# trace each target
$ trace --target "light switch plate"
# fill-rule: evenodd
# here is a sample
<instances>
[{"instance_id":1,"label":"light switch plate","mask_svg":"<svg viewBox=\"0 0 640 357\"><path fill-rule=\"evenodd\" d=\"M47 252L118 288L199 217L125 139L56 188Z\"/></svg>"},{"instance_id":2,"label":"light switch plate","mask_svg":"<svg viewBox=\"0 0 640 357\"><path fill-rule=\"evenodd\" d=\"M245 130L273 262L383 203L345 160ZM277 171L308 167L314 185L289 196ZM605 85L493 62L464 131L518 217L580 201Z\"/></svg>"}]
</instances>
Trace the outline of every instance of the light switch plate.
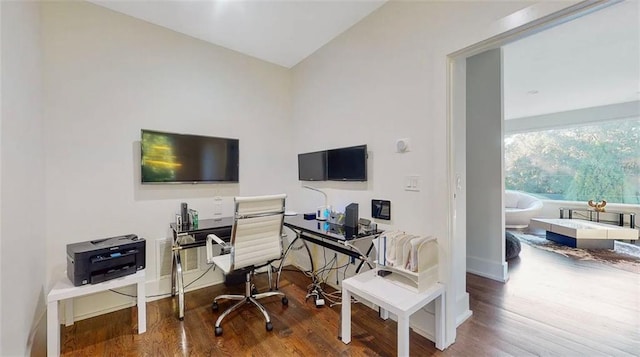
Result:
<instances>
[{"instance_id":1,"label":"light switch plate","mask_svg":"<svg viewBox=\"0 0 640 357\"><path fill-rule=\"evenodd\" d=\"M406 176L404 182L404 189L408 191L420 191L420 176L416 175L409 175L411 176Z\"/></svg>"}]
</instances>

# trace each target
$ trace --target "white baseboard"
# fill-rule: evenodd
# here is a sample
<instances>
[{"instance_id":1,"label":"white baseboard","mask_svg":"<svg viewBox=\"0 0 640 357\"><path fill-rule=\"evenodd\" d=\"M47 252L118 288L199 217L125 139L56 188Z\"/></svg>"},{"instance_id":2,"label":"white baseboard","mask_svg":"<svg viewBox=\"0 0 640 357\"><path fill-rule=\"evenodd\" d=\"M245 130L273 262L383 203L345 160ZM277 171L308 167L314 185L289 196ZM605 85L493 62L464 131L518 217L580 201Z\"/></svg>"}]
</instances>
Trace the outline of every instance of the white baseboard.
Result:
<instances>
[{"instance_id":1,"label":"white baseboard","mask_svg":"<svg viewBox=\"0 0 640 357\"><path fill-rule=\"evenodd\" d=\"M455 322L457 327L459 326L469 318L472 316L472 312L469 308L469 294L465 292L461 296L456 299L456 307L455 305L456 317Z\"/></svg>"},{"instance_id":2,"label":"white baseboard","mask_svg":"<svg viewBox=\"0 0 640 357\"><path fill-rule=\"evenodd\" d=\"M508 279L508 266L506 262L500 262L490 261L482 258L467 256L467 272L501 282L506 282Z\"/></svg>"},{"instance_id":3,"label":"white baseboard","mask_svg":"<svg viewBox=\"0 0 640 357\"><path fill-rule=\"evenodd\" d=\"M468 319L472 316L473 312L470 310L466 310L461 314L456 317L456 328L458 327Z\"/></svg>"}]
</instances>

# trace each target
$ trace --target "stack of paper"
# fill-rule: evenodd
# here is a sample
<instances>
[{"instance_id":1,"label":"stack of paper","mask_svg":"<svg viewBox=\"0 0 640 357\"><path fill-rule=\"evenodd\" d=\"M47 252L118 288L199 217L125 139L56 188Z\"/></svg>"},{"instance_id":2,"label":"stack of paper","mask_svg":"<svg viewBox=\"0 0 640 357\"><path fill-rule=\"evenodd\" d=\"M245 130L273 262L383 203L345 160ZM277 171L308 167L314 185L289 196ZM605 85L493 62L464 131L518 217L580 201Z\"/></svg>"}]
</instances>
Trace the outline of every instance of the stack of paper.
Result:
<instances>
[{"instance_id":1,"label":"stack of paper","mask_svg":"<svg viewBox=\"0 0 640 357\"><path fill-rule=\"evenodd\" d=\"M414 272L420 271L421 261L419 260L427 258L423 254L421 258L421 248L425 247L428 243L436 240L436 238L431 236L418 236L399 231L386 232L380 236L375 244L378 252L378 264L382 266L387 266L405 269ZM433 259L433 254L429 254L429 259ZM437 258L437 250L434 254ZM428 262L422 262L423 265Z\"/></svg>"}]
</instances>

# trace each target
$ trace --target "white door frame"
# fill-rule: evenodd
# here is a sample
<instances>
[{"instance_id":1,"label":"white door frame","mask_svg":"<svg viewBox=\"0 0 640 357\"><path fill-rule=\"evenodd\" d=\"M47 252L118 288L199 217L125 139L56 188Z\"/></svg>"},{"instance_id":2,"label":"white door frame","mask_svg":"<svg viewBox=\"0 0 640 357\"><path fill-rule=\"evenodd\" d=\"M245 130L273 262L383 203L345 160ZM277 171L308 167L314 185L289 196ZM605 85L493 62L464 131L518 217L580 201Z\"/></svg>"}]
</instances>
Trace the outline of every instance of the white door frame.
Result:
<instances>
[{"instance_id":1,"label":"white door frame","mask_svg":"<svg viewBox=\"0 0 640 357\"><path fill-rule=\"evenodd\" d=\"M456 145L462 138L457 137L454 128L454 121L465 121L465 103L459 97L466 86L466 79L456 74L467 58L490 49L498 48L506 44L596 11L622 1L623 0L587 0L559 10L564 5L560 3L540 3L524 9L506 18L511 23L504 23L505 28L504 32L485 40L451 53L447 57L447 117L446 121L447 139L447 158L448 168L447 172L448 216L448 231L449 239L448 260L450 264L446 271L447 279L452 285L459 284L464 286L463 291L457 291L456 286L449 287L446 297L446 342L447 346L455 341L456 327L471 316L466 289L466 229L459 229L461 223L456 218L458 200L464 203L466 198L464 190L457 189L458 185L463 185L456 171ZM466 208L463 204L462 211L458 215L466 218ZM456 268L464 270L461 274Z\"/></svg>"}]
</instances>

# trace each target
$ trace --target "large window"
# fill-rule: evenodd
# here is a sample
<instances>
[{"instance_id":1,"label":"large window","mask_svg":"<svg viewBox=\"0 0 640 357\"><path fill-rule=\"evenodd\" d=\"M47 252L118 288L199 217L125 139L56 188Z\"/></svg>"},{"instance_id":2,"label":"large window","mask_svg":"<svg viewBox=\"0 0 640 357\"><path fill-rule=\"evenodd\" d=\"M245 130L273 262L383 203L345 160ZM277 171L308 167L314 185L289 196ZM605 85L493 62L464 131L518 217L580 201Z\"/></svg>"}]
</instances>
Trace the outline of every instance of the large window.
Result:
<instances>
[{"instance_id":1,"label":"large window","mask_svg":"<svg viewBox=\"0 0 640 357\"><path fill-rule=\"evenodd\" d=\"M613 203L640 204L640 119L632 119L606 122L575 127L505 135L505 150L506 188L510 189L526 191L547 199L575 201L602 200Z\"/></svg>"}]
</instances>

